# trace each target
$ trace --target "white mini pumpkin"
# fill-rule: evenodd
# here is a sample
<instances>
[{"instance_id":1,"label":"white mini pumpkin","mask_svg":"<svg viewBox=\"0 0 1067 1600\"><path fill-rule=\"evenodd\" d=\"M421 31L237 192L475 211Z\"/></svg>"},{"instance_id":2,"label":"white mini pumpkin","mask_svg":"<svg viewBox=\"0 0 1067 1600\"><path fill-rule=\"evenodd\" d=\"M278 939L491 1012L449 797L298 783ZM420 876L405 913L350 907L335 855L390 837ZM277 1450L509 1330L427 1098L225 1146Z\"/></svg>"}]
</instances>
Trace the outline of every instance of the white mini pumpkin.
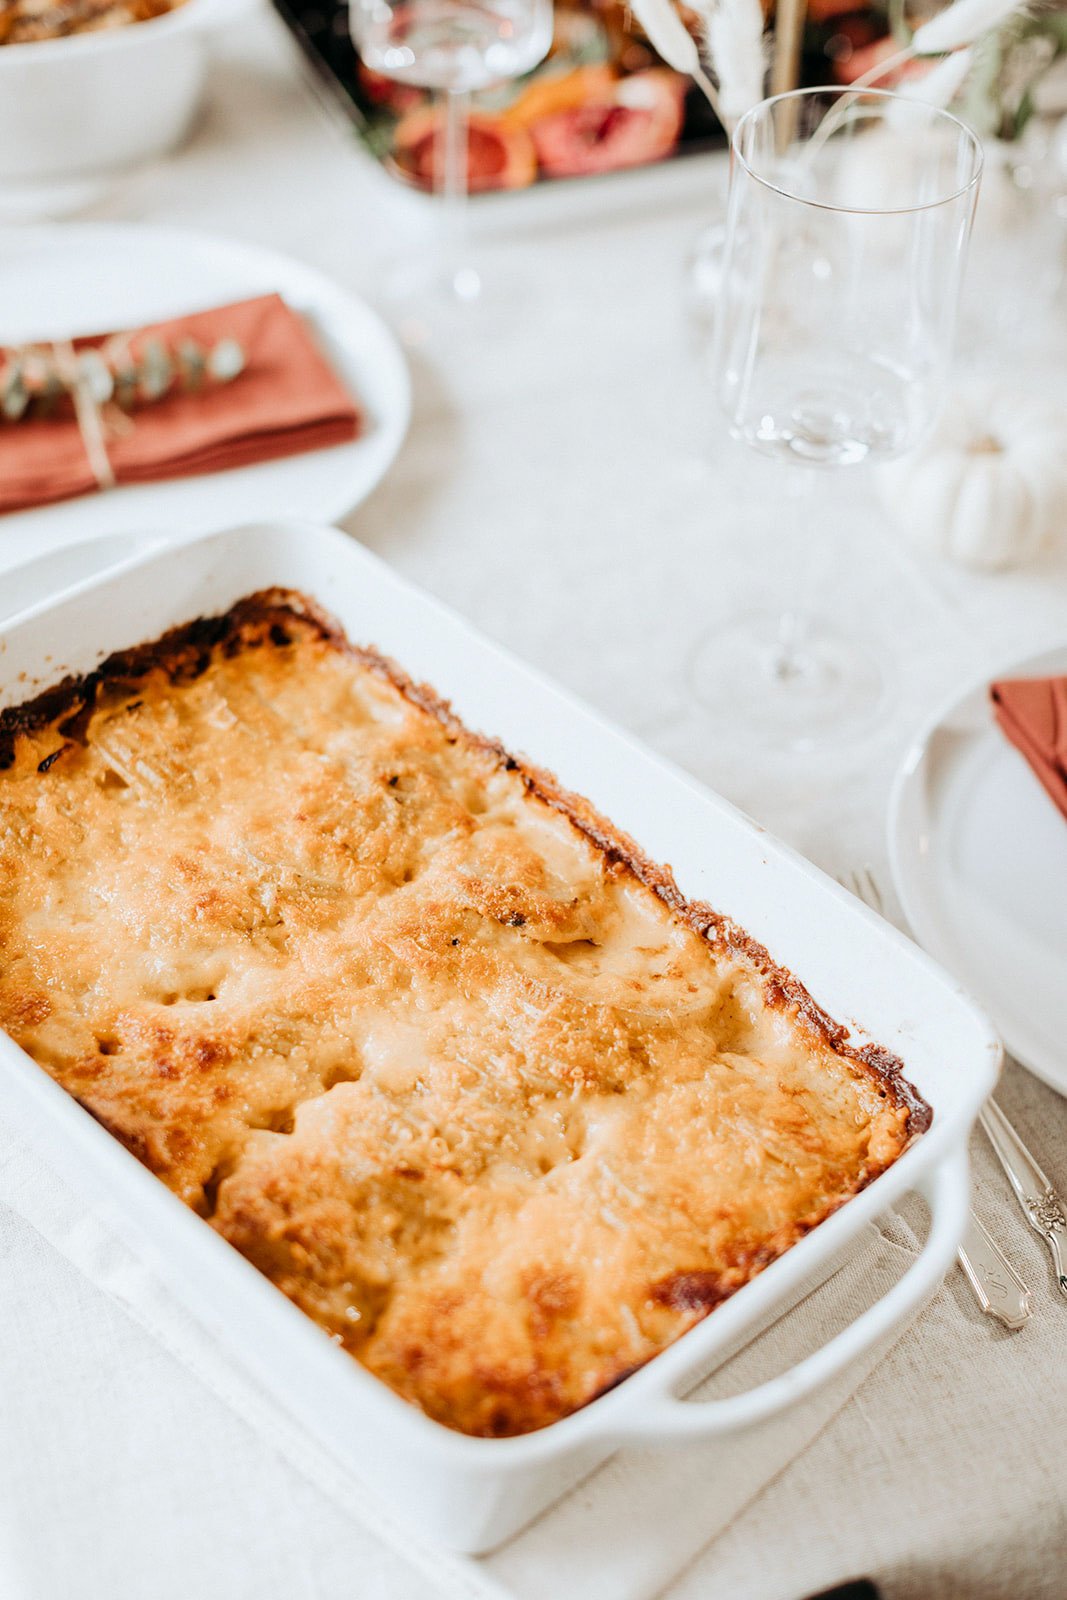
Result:
<instances>
[{"instance_id":1,"label":"white mini pumpkin","mask_svg":"<svg viewBox=\"0 0 1067 1600\"><path fill-rule=\"evenodd\" d=\"M1059 535L1067 533L1067 406L1003 391L953 394L928 441L915 451L881 469L880 486L888 508L905 532L927 550L974 569L995 570L1023 564Z\"/></svg>"}]
</instances>

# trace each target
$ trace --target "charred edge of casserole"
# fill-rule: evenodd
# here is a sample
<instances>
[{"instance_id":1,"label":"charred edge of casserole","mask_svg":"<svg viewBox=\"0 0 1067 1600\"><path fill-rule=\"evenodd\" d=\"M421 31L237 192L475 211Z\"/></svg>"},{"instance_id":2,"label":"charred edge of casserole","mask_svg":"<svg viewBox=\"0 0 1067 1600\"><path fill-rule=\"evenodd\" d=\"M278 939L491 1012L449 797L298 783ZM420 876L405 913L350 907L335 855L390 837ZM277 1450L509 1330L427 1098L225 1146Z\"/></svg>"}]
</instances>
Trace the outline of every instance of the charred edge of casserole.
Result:
<instances>
[{"instance_id":1,"label":"charred edge of casserole","mask_svg":"<svg viewBox=\"0 0 1067 1600\"><path fill-rule=\"evenodd\" d=\"M775 963L767 950L730 919L705 902L686 899L668 867L656 863L584 798L563 788L551 773L511 754L499 741L470 731L441 696L429 685L417 683L393 660L373 648L351 644L339 622L315 602L297 591L272 587L247 596L220 615L200 618L172 629L154 641L114 653L89 674L69 677L21 705L0 711L0 771L13 765L17 737L53 724L64 739L80 741L103 689L135 684L154 670L161 670L176 686L194 681L208 669L216 651L231 655L269 643L280 647L291 642L285 626L295 620L381 678L419 708L436 719L452 741L490 755L504 769L517 774L526 790L566 818L617 870L631 874L719 952L741 957L759 977L768 1006L793 1013L831 1048L879 1083L886 1096L906 1111L909 1141L930 1127L933 1111L904 1076L903 1062L884 1047L872 1044L857 1047L849 1042L849 1030L828 1015L793 974ZM47 757L38 768L46 774L52 762ZM877 1173L872 1170L863 1181L870 1182Z\"/></svg>"},{"instance_id":2,"label":"charred edge of casserole","mask_svg":"<svg viewBox=\"0 0 1067 1600\"><path fill-rule=\"evenodd\" d=\"M89 673L69 676L21 704L0 710L0 770L7 770L14 762L18 736L31 735L54 723L60 737L81 743L85 729L103 690L127 684L132 687L154 670L162 670L174 685L192 682L209 668L216 648L224 647L231 655L266 641L271 624L284 628L285 617L310 621L323 636L334 640L337 626L305 611L303 597L280 589L250 596L219 616L203 618L175 627L156 640L111 654ZM50 765L60 751L45 760Z\"/></svg>"}]
</instances>

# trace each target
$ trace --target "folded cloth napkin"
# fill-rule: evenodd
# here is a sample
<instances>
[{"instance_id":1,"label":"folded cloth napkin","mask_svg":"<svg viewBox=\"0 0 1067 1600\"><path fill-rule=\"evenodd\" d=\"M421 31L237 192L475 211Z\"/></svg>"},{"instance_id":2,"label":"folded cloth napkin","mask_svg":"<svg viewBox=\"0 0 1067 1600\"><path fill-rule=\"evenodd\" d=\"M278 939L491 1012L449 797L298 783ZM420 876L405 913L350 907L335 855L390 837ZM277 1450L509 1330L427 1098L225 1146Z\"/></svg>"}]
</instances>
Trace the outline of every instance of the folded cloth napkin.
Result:
<instances>
[{"instance_id":1,"label":"folded cloth napkin","mask_svg":"<svg viewBox=\"0 0 1067 1600\"><path fill-rule=\"evenodd\" d=\"M137 330L129 342L134 353L153 337L174 352L182 339L192 339L208 350L223 339L235 339L244 353L245 367L233 381L185 392L178 390L133 409L128 429L105 433L107 460L116 483L137 483L213 472L350 441L360 434L361 412L317 346L304 319L275 293L173 319ZM80 495L100 486L78 422L71 413L0 424L0 513ZM76 352L102 345L109 336L104 333L72 341Z\"/></svg>"},{"instance_id":2,"label":"folded cloth napkin","mask_svg":"<svg viewBox=\"0 0 1067 1600\"><path fill-rule=\"evenodd\" d=\"M581 1594L583 1600L651 1600L829 1423L888 1348L888 1344L850 1367L812 1400L740 1436L666 1448L623 1451L498 1551L482 1559L450 1555L431 1547L374 1500L374 1492L318 1446L268 1395L230 1362L211 1336L189 1315L166 1282L92 1213L64 1179L10 1129L0 1127L0 1201L25 1218L87 1278L119 1300L130 1315L335 1505L339 1505L364 1536L367 1574L372 1574L380 1543L423 1574L417 1592L437 1591L453 1600L545 1600L546 1595ZM694 1400L754 1386L793 1364L882 1295L914 1258L913 1237L906 1226L887 1219L868 1227L858 1246L832 1276L731 1352L718 1372L694 1393ZM794 1600L795 1588L789 1572L759 1573L759 1552L753 1552L754 1568L746 1600ZM65 1426L60 1379L51 1373L39 1414ZM90 1496L81 1512L68 1505L64 1516L97 1516ZM314 1548L310 1528L302 1530L305 1555ZM122 1368L124 1351L114 1350L115 1367ZM8 1297L17 1302L17 1275ZM368 1575L365 1593L378 1592ZM235 1515L243 1511L236 1488Z\"/></svg>"},{"instance_id":3,"label":"folded cloth napkin","mask_svg":"<svg viewBox=\"0 0 1067 1600\"><path fill-rule=\"evenodd\" d=\"M1008 739L1023 755L1059 810L1067 817L1067 677L1003 680L993 684L990 691L996 720Z\"/></svg>"}]
</instances>

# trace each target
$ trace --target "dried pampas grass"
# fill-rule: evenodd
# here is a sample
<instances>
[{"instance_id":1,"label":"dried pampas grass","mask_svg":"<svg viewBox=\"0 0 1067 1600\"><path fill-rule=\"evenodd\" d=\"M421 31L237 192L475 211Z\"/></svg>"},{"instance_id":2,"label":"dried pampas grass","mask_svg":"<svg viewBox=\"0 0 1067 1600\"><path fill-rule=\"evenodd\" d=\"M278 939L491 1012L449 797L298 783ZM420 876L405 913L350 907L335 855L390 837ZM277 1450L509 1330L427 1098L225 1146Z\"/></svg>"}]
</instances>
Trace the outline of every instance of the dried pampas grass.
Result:
<instances>
[{"instance_id":1,"label":"dried pampas grass","mask_svg":"<svg viewBox=\"0 0 1067 1600\"><path fill-rule=\"evenodd\" d=\"M899 91L901 101L911 104L922 104L943 109L949 106L962 88L973 66L974 52L970 46L956 51L945 57L929 71L904 83ZM907 120L907 103L900 106L892 105L886 119L889 124ZM901 118L894 116L899 110Z\"/></svg>"},{"instance_id":2,"label":"dried pampas grass","mask_svg":"<svg viewBox=\"0 0 1067 1600\"><path fill-rule=\"evenodd\" d=\"M699 20L699 38L693 38L670 0L631 0L631 9L659 55L677 71L688 74L701 87L720 122L729 132L746 111L763 98L766 67L763 11L759 0L689 0ZM710 72L704 69L701 45L709 62Z\"/></svg>"},{"instance_id":3,"label":"dried pampas grass","mask_svg":"<svg viewBox=\"0 0 1067 1600\"><path fill-rule=\"evenodd\" d=\"M996 29L1025 7L1016 0L955 0L951 4L917 29L911 41L910 50L916 56L942 55L970 46L984 35Z\"/></svg>"},{"instance_id":4,"label":"dried pampas grass","mask_svg":"<svg viewBox=\"0 0 1067 1600\"><path fill-rule=\"evenodd\" d=\"M692 77L705 95L718 119L726 126L725 115L715 86L703 67L697 42L683 23L671 0L630 0L631 9L657 53L674 70Z\"/></svg>"},{"instance_id":5,"label":"dried pampas grass","mask_svg":"<svg viewBox=\"0 0 1067 1600\"><path fill-rule=\"evenodd\" d=\"M907 47L879 63L848 86L853 90L868 87L916 59L952 53L971 46L1026 9L1026 0L954 0L951 4L917 29Z\"/></svg>"},{"instance_id":6,"label":"dried pampas grass","mask_svg":"<svg viewBox=\"0 0 1067 1600\"><path fill-rule=\"evenodd\" d=\"M719 96L730 127L763 98L766 72L766 58L764 46L764 18L760 0L719 0L706 17L705 24L709 54L719 87Z\"/></svg>"},{"instance_id":7,"label":"dried pampas grass","mask_svg":"<svg viewBox=\"0 0 1067 1600\"><path fill-rule=\"evenodd\" d=\"M700 21L697 38L686 28L672 0L631 0L632 10L660 57L678 72L689 75L702 90L728 133L749 109L764 97L767 61L761 0L687 0ZM851 92L869 87L916 59L941 56L945 58L927 75L899 91L907 98L947 108L961 88L972 66L971 46L1026 9L1026 0L956 0L918 28L908 46L879 63L848 86ZM831 111L815 140L816 146L841 123Z\"/></svg>"}]
</instances>

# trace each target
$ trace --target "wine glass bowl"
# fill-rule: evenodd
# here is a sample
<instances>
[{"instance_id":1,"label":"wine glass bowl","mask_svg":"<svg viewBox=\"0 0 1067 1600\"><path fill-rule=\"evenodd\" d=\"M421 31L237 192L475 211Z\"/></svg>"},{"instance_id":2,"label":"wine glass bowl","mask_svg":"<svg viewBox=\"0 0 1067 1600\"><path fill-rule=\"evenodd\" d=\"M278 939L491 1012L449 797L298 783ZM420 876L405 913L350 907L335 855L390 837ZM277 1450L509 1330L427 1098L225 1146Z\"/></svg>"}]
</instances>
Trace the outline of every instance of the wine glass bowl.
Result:
<instances>
[{"instance_id":1,"label":"wine glass bowl","mask_svg":"<svg viewBox=\"0 0 1067 1600\"><path fill-rule=\"evenodd\" d=\"M950 363L965 253L982 166L976 136L947 112L886 92L817 90L779 96L753 109L739 124L734 136L727 247L715 353L720 401L734 435L767 454L791 456L806 464L837 466L889 458L914 446L928 429L940 404Z\"/></svg>"},{"instance_id":2,"label":"wine glass bowl","mask_svg":"<svg viewBox=\"0 0 1067 1600\"><path fill-rule=\"evenodd\" d=\"M812 89L773 97L750 110L734 129L725 240L713 351L716 394L731 434L762 455L805 469L843 468L889 460L921 442L946 394L965 259L981 173L981 147L975 135L952 115L918 100L880 90ZM839 621L828 627L803 614L795 581L779 613L746 622L732 618L697 648L690 677L701 702L770 743L807 746L855 729L874 715L884 687L879 665ZM809 567L819 533L802 542Z\"/></svg>"},{"instance_id":3,"label":"wine glass bowl","mask_svg":"<svg viewBox=\"0 0 1067 1600\"><path fill-rule=\"evenodd\" d=\"M388 0L352 0L353 32L366 67L401 82L443 91L473 92L528 72L542 60L551 42L551 6L523 0L408 0L394 5Z\"/></svg>"}]
</instances>

